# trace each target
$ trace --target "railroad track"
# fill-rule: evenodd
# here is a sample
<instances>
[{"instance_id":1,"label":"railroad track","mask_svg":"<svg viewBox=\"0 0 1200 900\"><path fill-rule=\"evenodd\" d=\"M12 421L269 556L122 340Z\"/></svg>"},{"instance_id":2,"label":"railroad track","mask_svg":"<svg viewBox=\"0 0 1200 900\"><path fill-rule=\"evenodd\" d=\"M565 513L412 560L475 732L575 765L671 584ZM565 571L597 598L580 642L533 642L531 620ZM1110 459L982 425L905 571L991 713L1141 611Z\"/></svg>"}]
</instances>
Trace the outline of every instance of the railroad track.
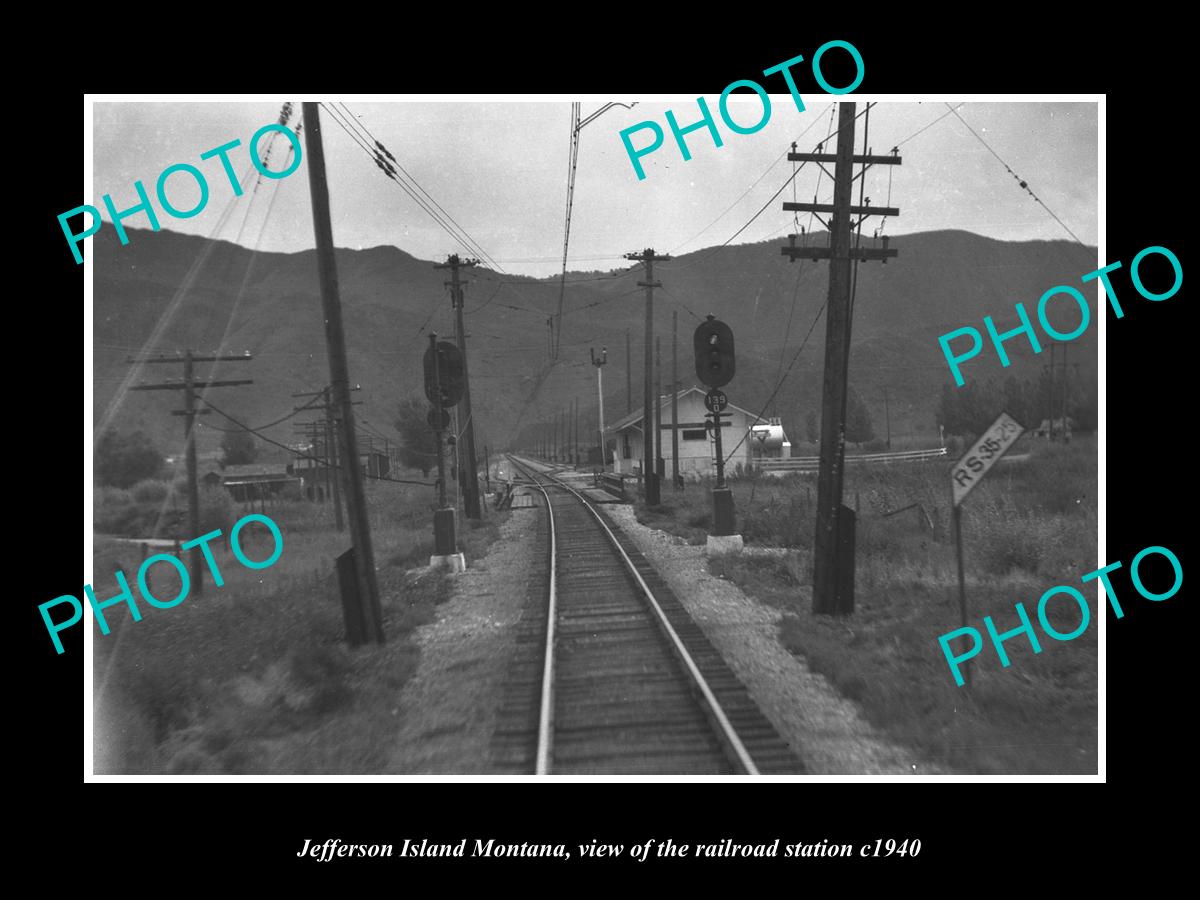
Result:
<instances>
[{"instance_id":1,"label":"railroad track","mask_svg":"<svg viewBox=\"0 0 1200 900\"><path fill-rule=\"evenodd\" d=\"M545 499L547 515L539 518L537 539L549 560L545 572L537 573L518 634L518 648L493 741L493 761L499 770L543 774L747 774L804 772L802 765L648 561L586 498L552 475L509 456L510 462Z\"/></svg>"}]
</instances>

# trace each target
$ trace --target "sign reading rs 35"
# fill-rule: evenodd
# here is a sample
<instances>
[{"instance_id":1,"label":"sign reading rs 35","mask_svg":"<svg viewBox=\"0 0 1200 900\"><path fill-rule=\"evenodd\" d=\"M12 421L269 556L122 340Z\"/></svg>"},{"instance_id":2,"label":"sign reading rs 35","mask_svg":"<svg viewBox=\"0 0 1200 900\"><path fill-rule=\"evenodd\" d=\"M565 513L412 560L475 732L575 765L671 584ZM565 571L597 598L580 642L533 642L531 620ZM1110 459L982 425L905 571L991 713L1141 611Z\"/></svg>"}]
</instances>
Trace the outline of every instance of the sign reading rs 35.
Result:
<instances>
[{"instance_id":1,"label":"sign reading rs 35","mask_svg":"<svg viewBox=\"0 0 1200 900\"><path fill-rule=\"evenodd\" d=\"M1006 413L1001 413L999 417L980 437L970 449L954 466L951 475L954 506L960 505L968 494L979 482L983 476L1018 439L1025 429Z\"/></svg>"}]
</instances>

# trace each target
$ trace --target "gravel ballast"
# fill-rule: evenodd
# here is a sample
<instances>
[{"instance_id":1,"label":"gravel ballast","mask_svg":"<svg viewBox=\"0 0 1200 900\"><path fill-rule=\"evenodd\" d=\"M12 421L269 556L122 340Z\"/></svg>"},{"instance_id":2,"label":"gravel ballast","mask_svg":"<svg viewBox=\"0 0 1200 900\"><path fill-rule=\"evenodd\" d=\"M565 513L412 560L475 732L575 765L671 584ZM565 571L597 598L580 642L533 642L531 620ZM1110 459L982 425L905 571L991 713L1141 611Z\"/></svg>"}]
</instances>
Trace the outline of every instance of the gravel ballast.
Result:
<instances>
[{"instance_id":1,"label":"gravel ballast","mask_svg":"<svg viewBox=\"0 0 1200 900\"><path fill-rule=\"evenodd\" d=\"M514 512L503 525L499 536L483 560L467 560L468 570L452 577L452 599L438 606L436 622L417 628L414 638L421 648L418 669L401 692L396 713L399 723L389 772L396 774L485 774L488 770L488 749L504 678L527 589L528 577L537 562L532 558L535 544L528 517L539 513L535 510Z\"/></svg>"},{"instance_id":2,"label":"gravel ballast","mask_svg":"<svg viewBox=\"0 0 1200 900\"><path fill-rule=\"evenodd\" d=\"M799 752L811 774L922 775L945 774L945 770L922 763L911 751L881 738L861 716L855 703L841 696L822 675L810 671L804 661L784 648L778 638L778 625L782 613L747 596L734 584L709 573L703 546L688 545L683 539L640 524L630 506L613 504L604 509L611 518L652 562L782 736Z\"/></svg>"}]
</instances>

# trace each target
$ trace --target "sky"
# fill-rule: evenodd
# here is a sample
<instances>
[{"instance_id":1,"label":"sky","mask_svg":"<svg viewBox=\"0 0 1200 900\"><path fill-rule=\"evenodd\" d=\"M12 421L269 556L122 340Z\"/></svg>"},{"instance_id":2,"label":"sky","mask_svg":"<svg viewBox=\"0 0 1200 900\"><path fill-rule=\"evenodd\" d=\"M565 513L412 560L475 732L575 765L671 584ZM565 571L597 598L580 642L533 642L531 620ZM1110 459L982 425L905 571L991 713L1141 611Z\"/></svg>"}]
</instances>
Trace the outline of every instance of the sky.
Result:
<instances>
[{"instance_id":1,"label":"sky","mask_svg":"<svg viewBox=\"0 0 1200 900\"><path fill-rule=\"evenodd\" d=\"M789 95L772 95L769 123L755 134L737 135L720 119L717 96L706 97L724 145L716 147L706 128L685 135L692 157L684 161L665 120L671 109L681 128L701 118L695 97L615 98L634 108L614 107L581 129L570 239L570 270L608 269L626 266L622 254L653 246L659 253L681 254L723 243L762 210L733 243L779 238L792 230L792 214L783 212L781 202L794 198L792 185L771 201L793 172L784 155L792 141L808 152L833 129L833 98L818 93L806 96L802 113ZM943 102L901 103L883 100L856 123L856 152L862 152L864 125L872 152L883 155L900 143L901 166L876 166L867 173L866 194L874 205L899 206L900 215L887 221L887 235L956 228L1003 240L1068 239L1064 225L1087 245L1097 244L1098 107L1092 102L967 102L952 116ZM329 103L338 114L352 117L384 145L427 194L506 272L545 277L561 270L571 121L571 98L521 101L389 101L349 98ZM260 250L294 252L314 246L308 179L304 164L286 178L253 183L225 216L234 194L217 158L201 161L201 153L239 138L229 158L239 173L248 169L250 137L263 125L277 121L282 102L223 99L209 102L97 101L93 107L93 194L83 201L101 208L107 192L119 211L137 203L134 182L141 179L151 197L160 172L175 163L189 163L204 172L211 193L206 207L189 219L172 218L155 203L163 228L229 240ZM321 112L335 245L358 249L390 244L428 261L466 251L377 166L325 107ZM619 132L650 119L666 133L662 147L641 159L647 177L638 180ZM795 178L795 200L829 202L832 181L811 163ZM200 194L190 175L180 172L167 181L168 197L179 210L194 206ZM733 121L749 126L762 116L762 103L750 94L728 105ZM603 105L607 97L581 101L584 118ZM279 169L286 146L281 135L270 167ZM630 136L639 149L652 138L648 129ZM150 227L144 214L125 220L128 226ZM989 152L958 115L992 148Z\"/></svg>"}]
</instances>

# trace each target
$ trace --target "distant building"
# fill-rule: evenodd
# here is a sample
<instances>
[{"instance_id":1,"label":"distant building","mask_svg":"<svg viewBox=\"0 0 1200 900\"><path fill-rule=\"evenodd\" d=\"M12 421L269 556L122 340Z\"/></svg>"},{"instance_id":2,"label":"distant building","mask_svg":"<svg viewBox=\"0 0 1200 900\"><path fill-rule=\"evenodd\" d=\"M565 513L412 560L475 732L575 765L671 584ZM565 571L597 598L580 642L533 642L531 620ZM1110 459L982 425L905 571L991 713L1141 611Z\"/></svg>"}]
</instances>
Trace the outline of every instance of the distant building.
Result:
<instances>
[{"instance_id":1,"label":"distant building","mask_svg":"<svg viewBox=\"0 0 1200 900\"><path fill-rule=\"evenodd\" d=\"M696 477L715 476L715 447L710 420L706 421L705 391L696 386L677 393L679 441L679 468L681 475ZM751 426L770 424L753 414L731 403L722 414L722 450L727 459L726 466L729 471L739 462L748 467L753 463L755 441L747 434ZM613 472L628 474L641 473L644 436L642 424L643 410L639 408L606 428L606 439L616 438L616 448L613 452ZM661 457L664 461L664 476L669 480L672 470L672 447L671 432L675 424L672 419L671 394L659 397L662 442Z\"/></svg>"},{"instance_id":2,"label":"distant building","mask_svg":"<svg viewBox=\"0 0 1200 900\"><path fill-rule=\"evenodd\" d=\"M288 484L303 488L303 480L293 475L291 465L283 463L229 465L221 471L222 485L228 490L235 501L241 502L252 501L277 496Z\"/></svg>"},{"instance_id":3,"label":"distant building","mask_svg":"<svg viewBox=\"0 0 1200 900\"><path fill-rule=\"evenodd\" d=\"M1069 417L1053 419L1053 431L1056 436L1064 436L1069 439L1071 435L1074 424L1074 420ZM1040 438L1048 438L1050 435L1050 430L1051 424L1049 419L1043 419L1041 423L1034 431L1034 436Z\"/></svg>"},{"instance_id":4,"label":"distant building","mask_svg":"<svg viewBox=\"0 0 1200 900\"><path fill-rule=\"evenodd\" d=\"M388 478L390 473L390 459L385 453L374 450L359 452L360 468L364 476L368 478Z\"/></svg>"},{"instance_id":5,"label":"distant building","mask_svg":"<svg viewBox=\"0 0 1200 900\"><path fill-rule=\"evenodd\" d=\"M766 424L752 424L750 437L752 445L753 460L766 459L791 458L791 445L783 428L781 419L777 417L771 417Z\"/></svg>"}]
</instances>

